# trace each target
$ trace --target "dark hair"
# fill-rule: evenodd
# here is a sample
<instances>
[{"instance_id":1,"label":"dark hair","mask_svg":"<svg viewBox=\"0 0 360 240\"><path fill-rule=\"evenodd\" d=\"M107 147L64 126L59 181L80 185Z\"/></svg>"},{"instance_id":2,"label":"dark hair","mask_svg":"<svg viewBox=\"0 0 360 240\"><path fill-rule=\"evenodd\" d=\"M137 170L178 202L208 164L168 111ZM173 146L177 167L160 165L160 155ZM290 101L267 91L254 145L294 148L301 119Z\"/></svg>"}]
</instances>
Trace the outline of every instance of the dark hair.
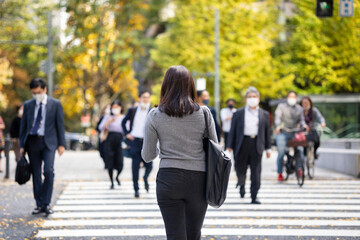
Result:
<instances>
[{"instance_id":1,"label":"dark hair","mask_svg":"<svg viewBox=\"0 0 360 240\"><path fill-rule=\"evenodd\" d=\"M40 87L43 89L45 89L47 87L46 82L43 78L35 78L31 80L30 85L30 89L32 89Z\"/></svg>"},{"instance_id":2,"label":"dark hair","mask_svg":"<svg viewBox=\"0 0 360 240\"><path fill-rule=\"evenodd\" d=\"M117 99L113 101L110 106L110 108L111 110L114 104L115 106L115 104L121 107L121 113L123 113L123 109L122 104L120 101L121 100L117 100ZM111 114L112 115L113 115L112 111Z\"/></svg>"},{"instance_id":3,"label":"dark hair","mask_svg":"<svg viewBox=\"0 0 360 240\"><path fill-rule=\"evenodd\" d=\"M199 97L204 93L202 92L207 91L205 89L203 90L199 90L195 91L197 92L197 97Z\"/></svg>"},{"instance_id":4,"label":"dark hair","mask_svg":"<svg viewBox=\"0 0 360 240\"><path fill-rule=\"evenodd\" d=\"M294 93L297 97L297 93L295 91L291 90L287 93L286 98L292 93Z\"/></svg>"},{"instance_id":5,"label":"dark hair","mask_svg":"<svg viewBox=\"0 0 360 240\"><path fill-rule=\"evenodd\" d=\"M180 66L171 66L165 74L161 89L161 94L159 108L160 111L165 113L170 116L177 117L182 117L187 114L191 114L195 111L197 111L200 109L200 105L194 101L197 96L194 81L192 76L190 72L183 66L179 65Z\"/></svg>"},{"instance_id":6,"label":"dark hair","mask_svg":"<svg viewBox=\"0 0 360 240\"><path fill-rule=\"evenodd\" d=\"M302 106L303 100L308 100L310 103L311 108L313 108L313 103L310 97L306 96L302 98L300 102L301 107Z\"/></svg>"},{"instance_id":7,"label":"dark hair","mask_svg":"<svg viewBox=\"0 0 360 240\"><path fill-rule=\"evenodd\" d=\"M228 99L227 99L226 103L227 105L230 101L234 101L232 102L236 103L235 99L231 98L230 98Z\"/></svg>"},{"instance_id":8,"label":"dark hair","mask_svg":"<svg viewBox=\"0 0 360 240\"><path fill-rule=\"evenodd\" d=\"M23 105L24 104L20 104L16 106L16 112L18 112Z\"/></svg>"},{"instance_id":9,"label":"dark hair","mask_svg":"<svg viewBox=\"0 0 360 240\"><path fill-rule=\"evenodd\" d=\"M138 97L140 98L143 94L148 93L151 95L151 92L147 90L142 90L141 92L140 90Z\"/></svg>"}]
</instances>

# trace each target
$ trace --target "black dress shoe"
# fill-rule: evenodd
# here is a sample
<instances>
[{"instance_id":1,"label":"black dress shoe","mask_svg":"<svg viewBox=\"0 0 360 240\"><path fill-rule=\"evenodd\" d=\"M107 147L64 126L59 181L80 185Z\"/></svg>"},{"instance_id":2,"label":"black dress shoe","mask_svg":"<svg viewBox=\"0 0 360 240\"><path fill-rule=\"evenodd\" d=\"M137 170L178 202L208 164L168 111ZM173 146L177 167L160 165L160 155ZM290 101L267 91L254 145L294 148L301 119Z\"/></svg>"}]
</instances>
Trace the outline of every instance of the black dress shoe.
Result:
<instances>
[{"instance_id":1,"label":"black dress shoe","mask_svg":"<svg viewBox=\"0 0 360 240\"><path fill-rule=\"evenodd\" d=\"M49 205L48 205L44 207L43 210L44 211L46 216L51 215L49 214L53 214L53 210L51 209Z\"/></svg>"},{"instance_id":2,"label":"black dress shoe","mask_svg":"<svg viewBox=\"0 0 360 240\"><path fill-rule=\"evenodd\" d=\"M116 180L118 184L119 187L121 184L120 180L117 178L116 179Z\"/></svg>"},{"instance_id":3,"label":"black dress shoe","mask_svg":"<svg viewBox=\"0 0 360 240\"><path fill-rule=\"evenodd\" d=\"M39 214L43 212L44 212L42 207L36 207L32 212L33 215Z\"/></svg>"},{"instance_id":4,"label":"black dress shoe","mask_svg":"<svg viewBox=\"0 0 360 240\"><path fill-rule=\"evenodd\" d=\"M145 190L148 192L149 192L149 186L148 181L144 179Z\"/></svg>"},{"instance_id":5,"label":"black dress shoe","mask_svg":"<svg viewBox=\"0 0 360 240\"><path fill-rule=\"evenodd\" d=\"M111 184L110 189L114 189L114 184Z\"/></svg>"},{"instance_id":6,"label":"black dress shoe","mask_svg":"<svg viewBox=\"0 0 360 240\"><path fill-rule=\"evenodd\" d=\"M240 186L240 194L241 198L244 198L245 194L245 186L241 185L243 186Z\"/></svg>"},{"instance_id":7,"label":"black dress shoe","mask_svg":"<svg viewBox=\"0 0 360 240\"><path fill-rule=\"evenodd\" d=\"M135 191L135 195L134 196L135 198L139 198L139 192L137 191Z\"/></svg>"},{"instance_id":8,"label":"black dress shoe","mask_svg":"<svg viewBox=\"0 0 360 240\"><path fill-rule=\"evenodd\" d=\"M256 198L257 199L252 199L251 204L261 204L261 202Z\"/></svg>"}]
</instances>

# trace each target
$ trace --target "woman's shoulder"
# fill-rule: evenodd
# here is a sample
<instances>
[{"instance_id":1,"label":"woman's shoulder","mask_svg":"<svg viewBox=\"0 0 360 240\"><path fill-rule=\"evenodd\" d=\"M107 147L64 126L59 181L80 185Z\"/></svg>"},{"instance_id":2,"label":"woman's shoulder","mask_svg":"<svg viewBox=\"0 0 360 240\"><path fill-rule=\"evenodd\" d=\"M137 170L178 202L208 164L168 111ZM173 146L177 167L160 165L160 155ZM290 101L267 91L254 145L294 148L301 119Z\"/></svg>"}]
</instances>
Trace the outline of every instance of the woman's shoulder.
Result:
<instances>
[{"instance_id":1,"label":"woman's shoulder","mask_svg":"<svg viewBox=\"0 0 360 240\"><path fill-rule=\"evenodd\" d=\"M152 119L154 118L158 118L164 114L158 109L160 108L156 107L154 108L152 108L149 112L147 117Z\"/></svg>"},{"instance_id":2,"label":"woman's shoulder","mask_svg":"<svg viewBox=\"0 0 360 240\"><path fill-rule=\"evenodd\" d=\"M201 106L201 107L198 112L200 112L202 116L204 113L209 117L211 116L212 117L211 109L209 107L205 106Z\"/></svg>"}]
</instances>

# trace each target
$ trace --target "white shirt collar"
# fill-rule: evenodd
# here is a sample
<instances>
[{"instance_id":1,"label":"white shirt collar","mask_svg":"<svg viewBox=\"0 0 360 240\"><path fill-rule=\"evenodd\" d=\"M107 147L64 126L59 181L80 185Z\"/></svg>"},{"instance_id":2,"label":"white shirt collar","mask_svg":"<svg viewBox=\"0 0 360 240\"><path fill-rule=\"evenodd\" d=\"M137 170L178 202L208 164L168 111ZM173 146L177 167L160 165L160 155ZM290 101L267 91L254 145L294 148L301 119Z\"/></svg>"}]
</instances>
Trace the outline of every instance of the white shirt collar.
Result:
<instances>
[{"instance_id":1,"label":"white shirt collar","mask_svg":"<svg viewBox=\"0 0 360 240\"><path fill-rule=\"evenodd\" d=\"M255 110L249 109L251 108L247 105L246 104L246 109L250 111L256 112L259 111L259 106L257 106Z\"/></svg>"},{"instance_id":2,"label":"white shirt collar","mask_svg":"<svg viewBox=\"0 0 360 240\"><path fill-rule=\"evenodd\" d=\"M44 105L48 104L47 103L48 96L46 94L42 102L40 102ZM36 105L39 105L41 103L37 101L36 100Z\"/></svg>"}]
</instances>

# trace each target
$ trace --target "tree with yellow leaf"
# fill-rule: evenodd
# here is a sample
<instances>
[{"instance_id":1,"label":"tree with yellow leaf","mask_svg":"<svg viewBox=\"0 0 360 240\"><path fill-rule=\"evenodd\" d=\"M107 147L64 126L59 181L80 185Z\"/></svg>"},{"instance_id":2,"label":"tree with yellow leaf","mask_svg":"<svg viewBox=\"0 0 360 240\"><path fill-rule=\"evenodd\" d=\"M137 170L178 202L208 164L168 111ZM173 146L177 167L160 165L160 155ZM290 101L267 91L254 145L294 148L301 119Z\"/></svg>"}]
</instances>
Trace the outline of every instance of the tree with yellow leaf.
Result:
<instances>
[{"instance_id":1,"label":"tree with yellow leaf","mask_svg":"<svg viewBox=\"0 0 360 240\"><path fill-rule=\"evenodd\" d=\"M157 49L152 51L152 56L158 65L165 69L172 65L183 64L193 72L202 73L214 73L214 9L218 7L220 14L220 50L221 96L223 101L230 97L234 98L240 102L247 87L251 85L259 88L263 97L273 97L282 86L273 82L276 77L274 70L274 64L271 54L271 50L274 45L273 39L277 37L279 29L276 23L277 16L276 1L271 1L231 0L227 1L211 0L185 0L172 1L175 5L175 16L168 23L168 31L158 37L157 42ZM211 93L213 89L213 78L207 78L207 86Z\"/></svg>"},{"instance_id":2,"label":"tree with yellow leaf","mask_svg":"<svg viewBox=\"0 0 360 240\"><path fill-rule=\"evenodd\" d=\"M137 56L143 54L143 50L139 38L146 24L145 12L148 10L149 6L145 1L67 1L67 11L69 15L68 26L68 33L71 39L65 46L63 51L58 54L57 67L59 83L56 93L64 104L64 111L68 119L73 118L84 112L94 113L94 111L101 109L115 99L121 99L126 103L137 97L138 85L132 65ZM75 117L76 120L80 119Z\"/></svg>"}]
</instances>

